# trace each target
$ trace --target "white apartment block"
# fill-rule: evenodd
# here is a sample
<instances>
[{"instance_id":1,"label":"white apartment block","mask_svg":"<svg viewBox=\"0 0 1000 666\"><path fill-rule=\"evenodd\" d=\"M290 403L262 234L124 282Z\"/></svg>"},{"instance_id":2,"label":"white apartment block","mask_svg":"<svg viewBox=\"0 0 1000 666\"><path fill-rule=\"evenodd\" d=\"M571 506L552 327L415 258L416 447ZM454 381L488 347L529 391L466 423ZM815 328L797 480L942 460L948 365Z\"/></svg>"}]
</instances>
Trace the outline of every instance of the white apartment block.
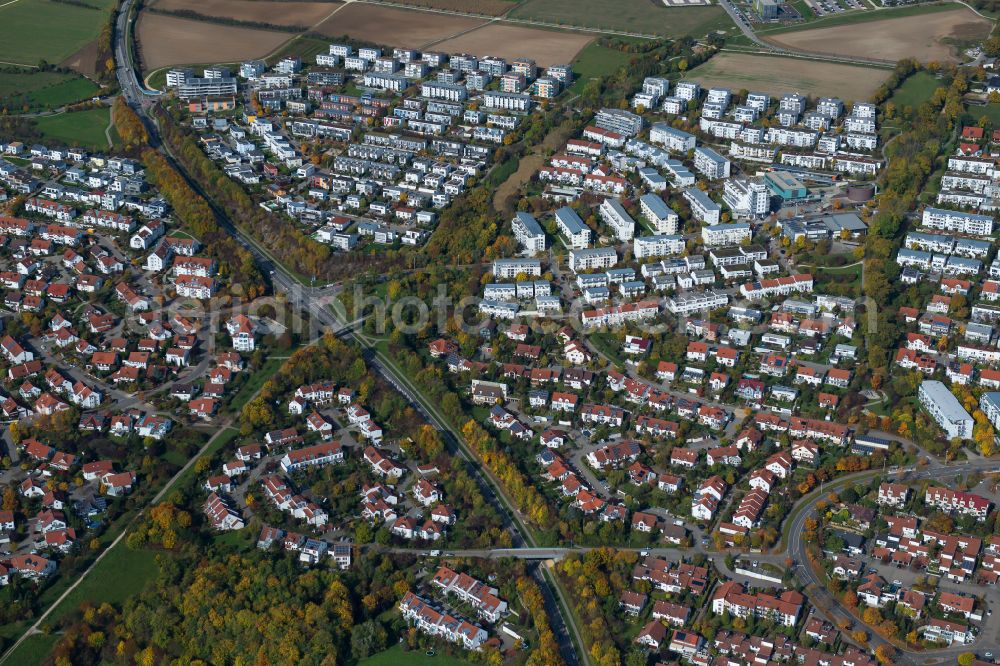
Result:
<instances>
[{"instance_id":1,"label":"white apartment block","mask_svg":"<svg viewBox=\"0 0 1000 666\"><path fill-rule=\"evenodd\" d=\"M996 428L1000 429L1000 393L996 392L987 392L982 395L980 401L980 408L994 426Z\"/></svg>"},{"instance_id":2,"label":"white apartment block","mask_svg":"<svg viewBox=\"0 0 1000 666\"><path fill-rule=\"evenodd\" d=\"M933 380L926 380L921 383L918 393L918 398L921 404L941 427L949 438L971 439L974 420L963 407L959 401L943 383Z\"/></svg>"},{"instance_id":3,"label":"white apartment block","mask_svg":"<svg viewBox=\"0 0 1000 666\"><path fill-rule=\"evenodd\" d=\"M468 95L468 91L465 86L434 81L428 81L421 84L421 96L432 99L441 99L456 102L461 102L467 99Z\"/></svg>"},{"instance_id":4,"label":"white apartment block","mask_svg":"<svg viewBox=\"0 0 1000 666\"><path fill-rule=\"evenodd\" d=\"M852 132L845 134L845 140L848 148L855 150L860 150L871 151L876 149L878 145L878 136L875 134Z\"/></svg>"},{"instance_id":5,"label":"white apartment block","mask_svg":"<svg viewBox=\"0 0 1000 666\"><path fill-rule=\"evenodd\" d=\"M495 279L513 279L521 274L534 277L539 277L542 273L540 260L534 259L498 259L493 262L493 274Z\"/></svg>"},{"instance_id":6,"label":"white apartment block","mask_svg":"<svg viewBox=\"0 0 1000 666\"><path fill-rule=\"evenodd\" d=\"M662 235L638 236L634 238L633 247L634 258L639 259L684 253L686 245L683 235L660 234Z\"/></svg>"},{"instance_id":7,"label":"white apartment block","mask_svg":"<svg viewBox=\"0 0 1000 666\"><path fill-rule=\"evenodd\" d=\"M714 225L718 224L721 216L721 207L709 198L707 194L701 190L694 187L689 187L683 191L682 196L688 201L695 219L703 223L710 225Z\"/></svg>"},{"instance_id":8,"label":"white apartment block","mask_svg":"<svg viewBox=\"0 0 1000 666\"><path fill-rule=\"evenodd\" d=\"M656 232L660 234L677 234L679 223L679 217L659 196L652 194L647 194L640 197L640 206L643 214L646 218L653 226Z\"/></svg>"},{"instance_id":9,"label":"white apartment block","mask_svg":"<svg viewBox=\"0 0 1000 666\"><path fill-rule=\"evenodd\" d=\"M731 162L713 149L703 146L695 148L694 159L694 165L696 169L710 179L728 178L730 174Z\"/></svg>"},{"instance_id":10,"label":"white apartment block","mask_svg":"<svg viewBox=\"0 0 1000 666\"><path fill-rule=\"evenodd\" d=\"M739 179L728 179L724 183L723 200L732 211L735 217L744 218L755 218L764 216L770 211L770 194L764 183L759 180Z\"/></svg>"},{"instance_id":11,"label":"white apartment block","mask_svg":"<svg viewBox=\"0 0 1000 666\"><path fill-rule=\"evenodd\" d=\"M401 92L410 86L410 81L407 77L391 73L368 72L364 75L363 82L366 87L397 92Z\"/></svg>"},{"instance_id":12,"label":"white apartment block","mask_svg":"<svg viewBox=\"0 0 1000 666\"><path fill-rule=\"evenodd\" d=\"M696 145L696 138L690 134L674 128L663 123L658 123L653 125L650 131L650 141L655 144L664 145L670 152L686 152L694 149Z\"/></svg>"},{"instance_id":13,"label":"white apartment block","mask_svg":"<svg viewBox=\"0 0 1000 666\"><path fill-rule=\"evenodd\" d=\"M588 247L591 242L591 231L584 223L577 213L571 208L565 206L555 211L555 217L558 229L565 239L567 246L572 249L580 249Z\"/></svg>"},{"instance_id":14,"label":"white apartment block","mask_svg":"<svg viewBox=\"0 0 1000 666\"><path fill-rule=\"evenodd\" d=\"M512 221L512 230L515 237L525 250L532 253L545 251L545 234L538 222L531 214L524 212L517 212Z\"/></svg>"},{"instance_id":15,"label":"white apartment block","mask_svg":"<svg viewBox=\"0 0 1000 666\"><path fill-rule=\"evenodd\" d=\"M612 228L616 237L620 241L626 241L630 240L634 237L635 225L635 221L624 208L619 200L615 198L606 198L599 207L598 212L601 218L606 224Z\"/></svg>"},{"instance_id":16,"label":"white apartment block","mask_svg":"<svg viewBox=\"0 0 1000 666\"><path fill-rule=\"evenodd\" d=\"M844 120L844 129L848 132L858 132L872 134L876 132L876 124L874 118L850 116Z\"/></svg>"},{"instance_id":17,"label":"white apartment block","mask_svg":"<svg viewBox=\"0 0 1000 666\"><path fill-rule=\"evenodd\" d=\"M570 251L568 265L573 272L604 269L610 268L617 264L618 259L616 250L612 247L603 247L599 248L589 248L575 249Z\"/></svg>"},{"instance_id":18,"label":"white apartment block","mask_svg":"<svg viewBox=\"0 0 1000 666\"><path fill-rule=\"evenodd\" d=\"M977 193L982 193L992 185L992 179L985 175L980 175L968 172L947 172L942 176L941 185L942 189L947 190L966 190Z\"/></svg>"},{"instance_id":19,"label":"white apartment block","mask_svg":"<svg viewBox=\"0 0 1000 666\"><path fill-rule=\"evenodd\" d=\"M707 246L715 246L736 245L740 244L744 241L748 241L752 238L752 233L750 225L746 223L729 223L727 224L715 224L702 228L702 235L703 243Z\"/></svg>"},{"instance_id":20,"label":"white apartment block","mask_svg":"<svg viewBox=\"0 0 1000 666\"><path fill-rule=\"evenodd\" d=\"M989 216L928 207L924 209L921 221L922 226L940 230L984 236L991 235L993 230L993 218Z\"/></svg>"},{"instance_id":21,"label":"white apartment block","mask_svg":"<svg viewBox=\"0 0 1000 666\"><path fill-rule=\"evenodd\" d=\"M700 311L706 311L728 306L728 295L723 292L715 292L710 290L703 292L684 292L667 299L666 307L669 312L676 315L685 315Z\"/></svg>"},{"instance_id":22,"label":"white apartment block","mask_svg":"<svg viewBox=\"0 0 1000 666\"><path fill-rule=\"evenodd\" d=\"M677 83L675 87L674 96L687 101L699 99L701 87L698 83L687 81L682 81Z\"/></svg>"},{"instance_id":23,"label":"white apartment block","mask_svg":"<svg viewBox=\"0 0 1000 666\"><path fill-rule=\"evenodd\" d=\"M500 109L518 111L528 111L531 107L531 99L530 95L518 93L511 93L495 91L487 91L483 97L484 106L491 109Z\"/></svg>"},{"instance_id":24,"label":"white apartment block","mask_svg":"<svg viewBox=\"0 0 1000 666\"><path fill-rule=\"evenodd\" d=\"M994 160L987 158L968 156L953 156L948 159L947 169L953 171L985 175L994 169Z\"/></svg>"},{"instance_id":25,"label":"white apartment block","mask_svg":"<svg viewBox=\"0 0 1000 666\"><path fill-rule=\"evenodd\" d=\"M782 127L769 127L764 138L767 143L797 147L811 147L815 145L819 134L813 130Z\"/></svg>"},{"instance_id":26,"label":"white apartment block","mask_svg":"<svg viewBox=\"0 0 1000 666\"><path fill-rule=\"evenodd\" d=\"M770 146L749 144L745 144L733 141L730 146L730 154L733 159L740 160L766 163L768 164L773 163L777 154L777 149Z\"/></svg>"}]
</instances>

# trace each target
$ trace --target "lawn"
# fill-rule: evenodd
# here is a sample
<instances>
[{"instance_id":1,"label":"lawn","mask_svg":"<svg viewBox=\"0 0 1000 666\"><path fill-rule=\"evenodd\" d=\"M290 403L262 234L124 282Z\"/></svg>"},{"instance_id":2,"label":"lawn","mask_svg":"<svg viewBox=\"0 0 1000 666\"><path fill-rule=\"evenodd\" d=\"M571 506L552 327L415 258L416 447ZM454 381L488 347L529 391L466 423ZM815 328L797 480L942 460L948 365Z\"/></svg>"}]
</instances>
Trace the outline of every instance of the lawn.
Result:
<instances>
[{"instance_id":1,"label":"lawn","mask_svg":"<svg viewBox=\"0 0 1000 666\"><path fill-rule=\"evenodd\" d=\"M0 72L0 105L11 110L19 109L26 104L31 108L56 107L90 98L100 89L96 85L84 77L74 74L50 71L40 72L29 70Z\"/></svg>"},{"instance_id":2,"label":"lawn","mask_svg":"<svg viewBox=\"0 0 1000 666\"><path fill-rule=\"evenodd\" d=\"M95 150L105 150L109 148L105 131L110 122L110 108L105 107L95 109L38 117L35 122L37 129L48 139L54 142L64 143L72 147L82 147Z\"/></svg>"},{"instance_id":3,"label":"lawn","mask_svg":"<svg viewBox=\"0 0 1000 666\"><path fill-rule=\"evenodd\" d=\"M245 405L251 398L263 385L268 380L277 372L286 359L268 358L264 363L261 368L252 374L246 383L242 385L230 404L231 410L237 413L241 411Z\"/></svg>"},{"instance_id":4,"label":"lawn","mask_svg":"<svg viewBox=\"0 0 1000 666\"><path fill-rule=\"evenodd\" d=\"M35 634L26 639L19 647L4 660L5 666L36 666L43 663L58 640L58 635Z\"/></svg>"},{"instance_id":5,"label":"lawn","mask_svg":"<svg viewBox=\"0 0 1000 666\"><path fill-rule=\"evenodd\" d=\"M126 546L123 540L111 550L106 555L77 588L72 591L53 611L47 620L48 624L53 624L78 608L81 603L88 602L98 605L102 603L121 604L125 599L138 593L158 573L158 566L155 560L157 553L148 549L133 550Z\"/></svg>"},{"instance_id":6,"label":"lawn","mask_svg":"<svg viewBox=\"0 0 1000 666\"><path fill-rule=\"evenodd\" d=\"M358 666L470 666L471 662L441 654L433 656L428 656L422 652L415 651L405 652L400 644L390 649L361 661Z\"/></svg>"},{"instance_id":7,"label":"lawn","mask_svg":"<svg viewBox=\"0 0 1000 666\"><path fill-rule=\"evenodd\" d=\"M571 92L579 94L591 79L602 78L612 75L629 62L633 55L614 49L606 48L595 41L586 46L578 55L572 64L574 74L577 79L570 88Z\"/></svg>"},{"instance_id":8,"label":"lawn","mask_svg":"<svg viewBox=\"0 0 1000 666\"><path fill-rule=\"evenodd\" d=\"M526 0L510 13L511 18L529 19L568 26L575 26L671 37L690 36L700 38L711 32L735 27L723 9L716 5L669 8L660 3L649 0L617 0L611 3L604 0Z\"/></svg>"},{"instance_id":9,"label":"lawn","mask_svg":"<svg viewBox=\"0 0 1000 666\"><path fill-rule=\"evenodd\" d=\"M899 109L909 106L915 108L927 101L938 87L944 84L927 71L920 71L909 77L895 92L890 101Z\"/></svg>"},{"instance_id":10,"label":"lawn","mask_svg":"<svg viewBox=\"0 0 1000 666\"><path fill-rule=\"evenodd\" d=\"M229 444L238 436L239 432L235 429L231 427L228 427L216 433L210 445L201 457L207 459L211 459L216 453ZM168 497L176 488L181 487L192 479L192 477L197 475L196 464L190 467L174 482L168 486L163 497Z\"/></svg>"},{"instance_id":11,"label":"lawn","mask_svg":"<svg viewBox=\"0 0 1000 666\"><path fill-rule=\"evenodd\" d=\"M887 8L876 11L858 11L844 12L836 14L785 26L778 26L767 28L762 28L755 30L758 34L775 34L816 28L863 23L875 20L880 20L927 14L943 11L955 11L956 5L949 3L926 4Z\"/></svg>"},{"instance_id":12,"label":"lawn","mask_svg":"<svg viewBox=\"0 0 1000 666\"><path fill-rule=\"evenodd\" d=\"M297 36L286 43L265 59L268 65L272 65L286 57L300 57L304 63L314 63L316 54L328 52L330 41L317 39L311 37Z\"/></svg>"},{"instance_id":13,"label":"lawn","mask_svg":"<svg viewBox=\"0 0 1000 666\"><path fill-rule=\"evenodd\" d=\"M42 60L58 64L98 37L114 5L114 0L85 0L90 7L48 0L20 0L13 2L7 0L0 9L0 23L3 27L3 38L0 42L0 60L14 63L35 64Z\"/></svg>"},{"instance_id":14,"label":"lawn","mask_svg":"<svg viewBox=\"0 0 1000 666\"><path fill-rule=\"evenodd\" d=\"M992 126L1000 128L1000 104L988 104L984 106L966 106L967 113L977 120L984 116L988 118Z\"/></svg>"}]
</instances>

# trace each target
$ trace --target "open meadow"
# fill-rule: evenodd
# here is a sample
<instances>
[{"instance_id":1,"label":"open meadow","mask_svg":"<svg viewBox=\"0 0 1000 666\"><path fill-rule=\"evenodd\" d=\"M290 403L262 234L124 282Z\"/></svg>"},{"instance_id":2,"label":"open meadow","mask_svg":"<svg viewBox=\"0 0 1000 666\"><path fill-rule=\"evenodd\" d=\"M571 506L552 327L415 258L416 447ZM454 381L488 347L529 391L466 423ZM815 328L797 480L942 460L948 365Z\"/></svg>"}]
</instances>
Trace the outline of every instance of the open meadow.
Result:
<instances>
[{"instance_id":1,"label":"open meadow","mask_svg":"<svg viewBox=\"0 0 1000 666\"><path fill-rule=\"evenodd\" d=\"M723 9L716 5L707 6L667 7L661 3L655 3L650 0L617 0L610 2L603 0L526 0L509 14L510 18L527 19L565 25L675 37L687 36L702 37L712 31L733 28L733 24Z\"/></svg>"},{"instance_id":2,"label":"open meadow","mask_svg":"<svg viewBox=\"0 0 1000 666\"><path fill-rule=\"evenodd\" d=\"M0 5L0 61L33 65L42 60L52 63L60 63L96 39L107 21L115 0L87 0L86 6L48 0L20 0L13 2L8 1Z\"/></svg>"},{"instance_id":3,"label":"open meadow","mask_svg":"<svg viewBox=\"0 0 1000 666\"><path fill-rule=\"evenodd\" d=\"M737 90L744 89L777 95L788 92L798 92L806 95L839 97L845 100L865 101L888 78L889 72L883 69L821 62L801 59L730 53L720 53L704 64L687 73L686 78L699 82L704 86L720 86Z\"/></svg>"},{"instance_id":4,"label":"open meadow","mask_svg":"<svg viewBox=\"0 0 1000 666\"><path fill-rule=\"evenodd\" d=\"M517 6L519 0L392 0L393 3L431 9L479 14L487 16L500 16Z\"/></svg>"},{"instance_id":5,"label":"open meadow","mask_svg":"<svg viewBox=\"0 0 1000 666\"><path fill-rule=\"evenodd\" d=\"M526 27L494 23L468 32L458 37L435 44L435 49L452 53L466 52L479 56L491 55L511 59L519 57L531 57L541 66L571 63L577 55L594 38L588 34L550 31Z\"/></svg>"},{"instance_id":6,"label":"open meadow","mask_svg":"<svg viewBox=\"0 0 1000 666\"><path fill-rule=\"evenodd\" d=\"M145 12L140 15L137 25L137 34L140 56L146 71L173 65L220 62L233 62L265 56L289 39L289 33L215 24Z\"/></svg>"},{"instance_id":7,"label":"open meadow","mask_svg":"<svg viewBox=\"0 0 1000 666\"><path fill-rule=\"evenodd\" d=\"M109 148L105 131L110 123L110 108L105 106L99 108L63 113L56 115L38 117L35 121L35 125L49 142L82 147L92 150L107 151Z\"/></svg>"},{"instance_id":8,"label":"open meadow","mask_svg":"<svg viewBox=\"0 0 1000 666\"><path fill-rule=\"evenodd\" d=\"M53 108L89 98L99 90L94 83L78 75L67 73L47 71L43 72L31 70L10 70L0 72L0 107L13 111L22 108L27 105L29 109L42 108Z\"/></svg>"},{"instance_id":9,"label":"open meadow","mask_svg":"<svg viewBox=\"0 0 1000 666\"><path fill-rule=\"evenodd\" d=\"M163 11L193 11L203 15L227 19L284 26L301 26L310 27L324 19L339 6L337 2L274 2L267 0L258 0L251 2L244 0L156 0L150 6Z\"/></svg>"},{"instance_id":10,"label":"open meadow","mask_svg":"<svg viewBox=\"0 0 1000 666\"><path fill-rule=\"evenodd\" d=\"M784 46L818 53L879 59L894 62L907 57L914 57L921 61L957 62L959 58L956 45L980 40L989 35L993 24L964 7L925 14L912 15L801 30L767 34L768 41Z\"/></svg>"},{"instance_id":11,"label":"open meadow","mask_svg":"<svg viewBox=\"0 0 1000 666\"><path fill-rule=\"evenodd\" d=\"M487 23L482 19L449 15L430 12L409 10L364 3L352 3L336 13L317 27L314 31L332 38L346 35L359 40L407 48L425 48Z\"/></svg>"}]
</instances>

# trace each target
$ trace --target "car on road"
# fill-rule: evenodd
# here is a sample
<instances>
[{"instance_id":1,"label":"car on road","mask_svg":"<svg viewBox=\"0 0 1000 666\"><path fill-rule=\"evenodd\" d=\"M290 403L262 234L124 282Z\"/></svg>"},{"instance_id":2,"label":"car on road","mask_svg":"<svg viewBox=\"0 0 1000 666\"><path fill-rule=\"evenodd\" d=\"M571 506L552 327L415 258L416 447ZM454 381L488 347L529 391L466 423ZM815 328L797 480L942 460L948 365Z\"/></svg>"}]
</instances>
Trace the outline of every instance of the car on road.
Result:
<instances>
[{"instance_id":1,"label":"car on road","mask_svg":"<svg viewBox=\"0 0 1000 666\"><path fill-rule=\"evenodd\" d=\"M993 653L991 652L985 652L984 654L984 658L990 660L994 659L993 658Z\"/></svg>"}]
</instances>

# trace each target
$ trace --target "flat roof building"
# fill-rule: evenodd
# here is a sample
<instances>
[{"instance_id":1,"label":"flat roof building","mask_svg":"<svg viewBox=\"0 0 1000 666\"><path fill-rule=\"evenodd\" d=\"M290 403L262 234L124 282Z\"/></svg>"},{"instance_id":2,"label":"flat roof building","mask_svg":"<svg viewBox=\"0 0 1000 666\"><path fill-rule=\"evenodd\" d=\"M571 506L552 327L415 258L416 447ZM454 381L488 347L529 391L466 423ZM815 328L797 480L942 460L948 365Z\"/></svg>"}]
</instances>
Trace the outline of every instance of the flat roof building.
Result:
<instances>
[{"instance_id":1,"label":"flat roof building","mask_svg":"<svg viewBox=\"0 0 1000 666\"><path fill-rule=\"evenodd\" d=\"M971 439L974 422L973 419L950 390L941 381L931 380L926 380L921 383L918 393L918 398L921 404L941 427L949 438Z\"/></svg>"}]
</instances>

